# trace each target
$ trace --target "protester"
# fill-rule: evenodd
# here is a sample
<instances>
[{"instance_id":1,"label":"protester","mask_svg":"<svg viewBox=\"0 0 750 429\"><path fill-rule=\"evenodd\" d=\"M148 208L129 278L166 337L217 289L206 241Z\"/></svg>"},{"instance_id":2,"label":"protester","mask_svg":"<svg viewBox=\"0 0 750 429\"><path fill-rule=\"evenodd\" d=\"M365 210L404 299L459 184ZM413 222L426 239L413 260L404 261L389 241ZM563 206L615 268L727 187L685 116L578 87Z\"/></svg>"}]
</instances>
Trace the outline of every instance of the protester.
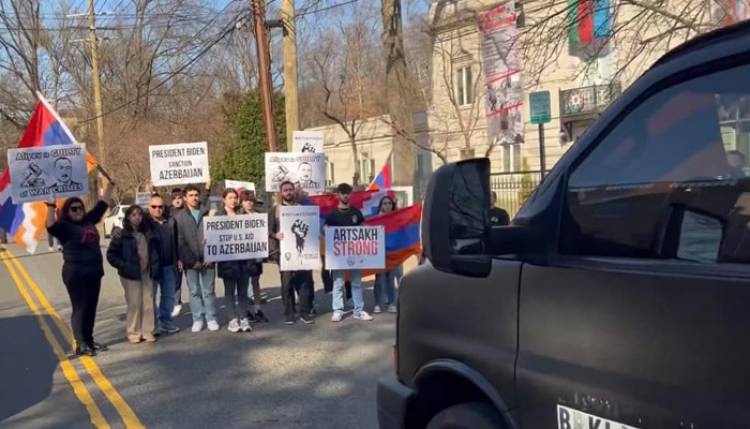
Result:
<instances>
[{"instance_id":1,"label":"protester","mask_svg":"<svg viewBox=\"0 0 750 429\"><path fill-rule=\"evenodd\" d=\"M491 194L490 221L491 226L502 226L509 225L510 221L509 213L503 209L496 206L497 200L497 194L493 191Z\"/></svg>"},{"instance_id":2,"label":"protester","mask_svg":"<svg viewBox=\"0 0 750 429\"><path fill-rule=\"evenodd\" d=\"M180 315L182 308L182 292L181 294L182 285L185 280L183 273L183 267L178 260L177 273L175 280L175 304L171 315L173 319ZM171 192L171 204L165 214L168 219L174 219L178 211L184 208L184 201L182 189L178 188L173 188Z\"/></svg>"},{"instance_id":3,"label":"protester","mask_svg":"<svg viewBox=\"0 0 750 429\"><path fill-rule=\"evenodd\" d=\"M164 214L166 209L164 200L157 193L150 198L147 220L149 227L154 230L159 240L161 261L161 272L158 280L154 282L154 300L156 300L157 288L160 291L156 334L174 334L181 330L172 322L172 313L175 306L175 296L177 281L177 230L174 218L167 219Z\"/></svg>"},{"instance_id":4,"label":"protester","mask_svg":"<svg viewBox=\"0 0 750 429\"><path fill-rule=\"evenodd\" d=\"M397 286L403 274L403 268L400 264L398 267L386 272L376 274L374 289L374 299L375 305L373 311L375 313L381 313L384 306L387 306L387 311L391 313L396 313L397 309L398 293ZM389 196L385 196L379 201L378 214L384 214L397 210L396 201Z\"/></svg>"},{"instance_id":5,"label":"protester","mask_svg":"<svg viewBox=\"0 0 750 429\"><path fill-rule=\"evenodd\" d=\"M332 322L339 322L343 319L344 311L345 279L348 272L352 287L352 295L354 306L354 318L360 320L369 321L373 319L364 309L364 302L361 284L361 270L334 270L332 273L334 283L333 290L333 309ZM337 209L328 214L325 223L326 226L357 226L364 223L364 217L359 210L351 206L350 202L350 198L353 188L348 183L343 183L337 186L337 196L339 201Z\"/></svg>"},{"instance_id":6,"label":"protester","mask_svg":"<svg viewBox=\"0 0 750 429\"><path fill-rule=\"evenodd\" d=\"M208 200L210 196L210 179L206 184L205 191L202 196L200 191L195 185L188 185L184 191L186 207L177 211L175 218L178 236L178 258L186 276L191 295L190 305L193 319L192 332L200 332L204 326L204 318L209 331L216 331L220 329L216 316L214 287L215 279L214 263L205 262L203 249L204 243L203 224L202 220L208 213L209 209Z\"/></svg>"},{"instance_id":7,"label":"protester","mask_svg":"<svg viewBox=\"0 0 750 429\"><path fill-rule=\"evenodd\" d=\"M126 210L121 233L113 236L107 251L107 259L111 265L117 269L125 294L127 309L126 313L127 335L129 342L135 344L142 341L151 342L157 341L154 335L155 328L154 293L154 281L159 279L162 272L162 264L160 258L160 243L158 233L153 229L149 227L144 217L143 209L137 205L132 205Z\"/></svg>"},{"instance_id":8,"label":"protester","mask_svg":"<svg viewBox=\"0 0 750 429\"><path fill-rule=\"evenodd\" d=\"M302 322L307 324L314 323L314 316L311 312L309 295L311 290L312 270L299 270L297 271L280 271L281 285L281 292L286 324L295 324L295 291L299 296L300 318ZM284 233L280 231L280 206L298 206L295 195L295 185L290 181L284 181L280 185L279 205L272 207L269 216L269 258L280 265L280 241L284 239Z\"/></svg>"},{"instance_id":9,"label":"protester","mask_svg":"<svg viewBox=\"0 0 750 429\"><path fill-rule=\"evenodd\" d=\"M247 261L247 267L251 285L248 285L247 292L248 299L252 298L254 308L247 311L248 320L252 323L259 322L270 322L261 309L261 305L265 303L261 296L260 281L260 277L263 272L263 263L262 259L252 259ZM261 213L255 207L261 203L256 199L255 193L244 189L240 194L241 214Z\"/></svg>"},{"instance_id":10,"label":"protester","mask_svg":"<svg viewBox=\"0 0 750 429\"><path fill-rule=\"evenodd\" d=\"M75 354L94 356L97 351L103 351L107 348L94 341L93 332L102 278L104 274L100 240L96 225L102 218L111 202L114 182L108 181L99 201L91 211L87 212L81 198L73 197L66 199L57 217L54 195L47 202L46 226L49 234L57 238L62 246L63 256L62 279L68 293L72 305L71 326L76 343Z\"/></svg>"},{"instance_id":11,"label":"protester","mask_svg":"<svg viewBox=\"0 0 750 429\"><path fill-rule=\"evenodd\" d=\"M227 329L231 332L235 333L240 331L247 332L252 330L247 315L249 306L247 292L250 276L248 264L247 260L238 260L236 261L223 261L218 263L217 268L218 276L222 278L224 284L225 294L225 298L228 303L230 318ZM233 189L226 189L222 195L224 206L217 211L216 215L219 216L231 215L232 216L240 214L238 203L238 193Z\"/></svg>"}]
</instances>

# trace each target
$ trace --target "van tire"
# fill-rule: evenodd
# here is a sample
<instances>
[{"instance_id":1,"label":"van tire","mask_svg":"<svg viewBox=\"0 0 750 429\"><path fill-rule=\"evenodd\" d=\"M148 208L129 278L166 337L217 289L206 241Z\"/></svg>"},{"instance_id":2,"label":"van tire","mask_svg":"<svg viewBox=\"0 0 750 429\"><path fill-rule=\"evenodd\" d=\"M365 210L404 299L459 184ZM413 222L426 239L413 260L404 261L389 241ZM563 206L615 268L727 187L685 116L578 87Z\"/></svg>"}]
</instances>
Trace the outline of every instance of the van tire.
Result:
<instances>
[{"instance_id":1,"label":"van tire","mask_svg":"<svg viewBox=\"0 0 750 429\"><path fill-rule=\"evenodd\" d=\"M504 429L505 427L503 419L499 412L491 405L483 402L470 402L451 406L441 411L432 418L427 425L427 429Z\"/></svg>"}]
</instances>

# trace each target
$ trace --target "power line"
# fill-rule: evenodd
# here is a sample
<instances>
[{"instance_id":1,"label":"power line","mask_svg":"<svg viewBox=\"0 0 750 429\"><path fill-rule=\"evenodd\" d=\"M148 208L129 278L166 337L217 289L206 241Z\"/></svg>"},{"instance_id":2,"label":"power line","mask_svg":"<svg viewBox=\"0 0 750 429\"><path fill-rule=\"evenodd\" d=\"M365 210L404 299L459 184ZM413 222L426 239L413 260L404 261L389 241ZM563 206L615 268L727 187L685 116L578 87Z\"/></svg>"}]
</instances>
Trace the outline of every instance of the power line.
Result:
<instances>
[{"instance_id":1,"label":"power line","mask_svg":"<svg viewBox=\"0 0 750 429\"><path fill-rule=\"evenodd\" d=\"M311 10L306 11L296 15L297 18L318 13L323 12L334 9L352 4L356 3L360 0L350 0L340 3L331 5L323 8Z\"/></svg>"}]
</instances>

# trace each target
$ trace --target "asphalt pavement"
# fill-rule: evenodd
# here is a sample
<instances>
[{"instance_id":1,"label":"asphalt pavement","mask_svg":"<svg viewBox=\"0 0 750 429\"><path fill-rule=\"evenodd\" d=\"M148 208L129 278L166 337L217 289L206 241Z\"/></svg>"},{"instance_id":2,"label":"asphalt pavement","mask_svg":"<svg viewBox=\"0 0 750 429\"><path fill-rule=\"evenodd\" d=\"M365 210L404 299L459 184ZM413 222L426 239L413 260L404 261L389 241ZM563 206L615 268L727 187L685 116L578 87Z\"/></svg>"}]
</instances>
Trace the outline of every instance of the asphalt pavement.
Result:
<instances>
[{"instance_id":1,"label":"asphalt pavement","mask_svg":"<svg viewBox=\"0 0 750 429\"><path fill-rule=\"evenodd\" d=\"M395 337L395 315L383 313L370 323L349 318L337 324L330 322L331 296L323 292L319 274L315 273L318 316L314 325L283 325L278 272L274 265L265 265L261 284L270 301L262 307L272 322L253 325L253 333L232 333L226 330L227 321L222 281L216 282L221 332L189 332L192 320L187 306L175 321L183 331L160 339L154 344L128 344L125 334L125 305L123 291L116 274L107 264L98 310L95 337L111 349L91 359L72 358L69 334L70 303L60 277L62 257L58 251L49 252L44 241L36 255L27 255L11 244L0 265L0 372L0 428L75 428L96 427L201 428L377 428L375 395L377 378L391 372L391 350ZM372 310L372 283L365 282L366 309ZM183 289L183 301L189 302L188 291Z\"/></svg>"}]
</instances>

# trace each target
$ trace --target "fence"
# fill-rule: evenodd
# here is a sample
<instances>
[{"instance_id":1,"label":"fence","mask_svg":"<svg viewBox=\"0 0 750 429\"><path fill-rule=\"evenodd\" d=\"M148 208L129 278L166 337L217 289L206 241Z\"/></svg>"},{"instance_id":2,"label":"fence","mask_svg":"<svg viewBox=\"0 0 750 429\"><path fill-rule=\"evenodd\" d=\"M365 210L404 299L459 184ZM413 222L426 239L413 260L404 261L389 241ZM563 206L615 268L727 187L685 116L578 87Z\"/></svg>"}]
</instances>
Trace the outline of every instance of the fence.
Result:
<instances>
[{"instance_id":1,"label":"fence","mask_svg":"<svg viewBox=\"0 0 750 429\"><path fill-rule=\"evenodd\" d=\"M512 219L526 200L541 181L541 171L522 171L524 172L502 173L492 173L490 180L490 186L492 191L496 192L497 196L497 206L506 210Z\"/></svg>"}]
</instances>

